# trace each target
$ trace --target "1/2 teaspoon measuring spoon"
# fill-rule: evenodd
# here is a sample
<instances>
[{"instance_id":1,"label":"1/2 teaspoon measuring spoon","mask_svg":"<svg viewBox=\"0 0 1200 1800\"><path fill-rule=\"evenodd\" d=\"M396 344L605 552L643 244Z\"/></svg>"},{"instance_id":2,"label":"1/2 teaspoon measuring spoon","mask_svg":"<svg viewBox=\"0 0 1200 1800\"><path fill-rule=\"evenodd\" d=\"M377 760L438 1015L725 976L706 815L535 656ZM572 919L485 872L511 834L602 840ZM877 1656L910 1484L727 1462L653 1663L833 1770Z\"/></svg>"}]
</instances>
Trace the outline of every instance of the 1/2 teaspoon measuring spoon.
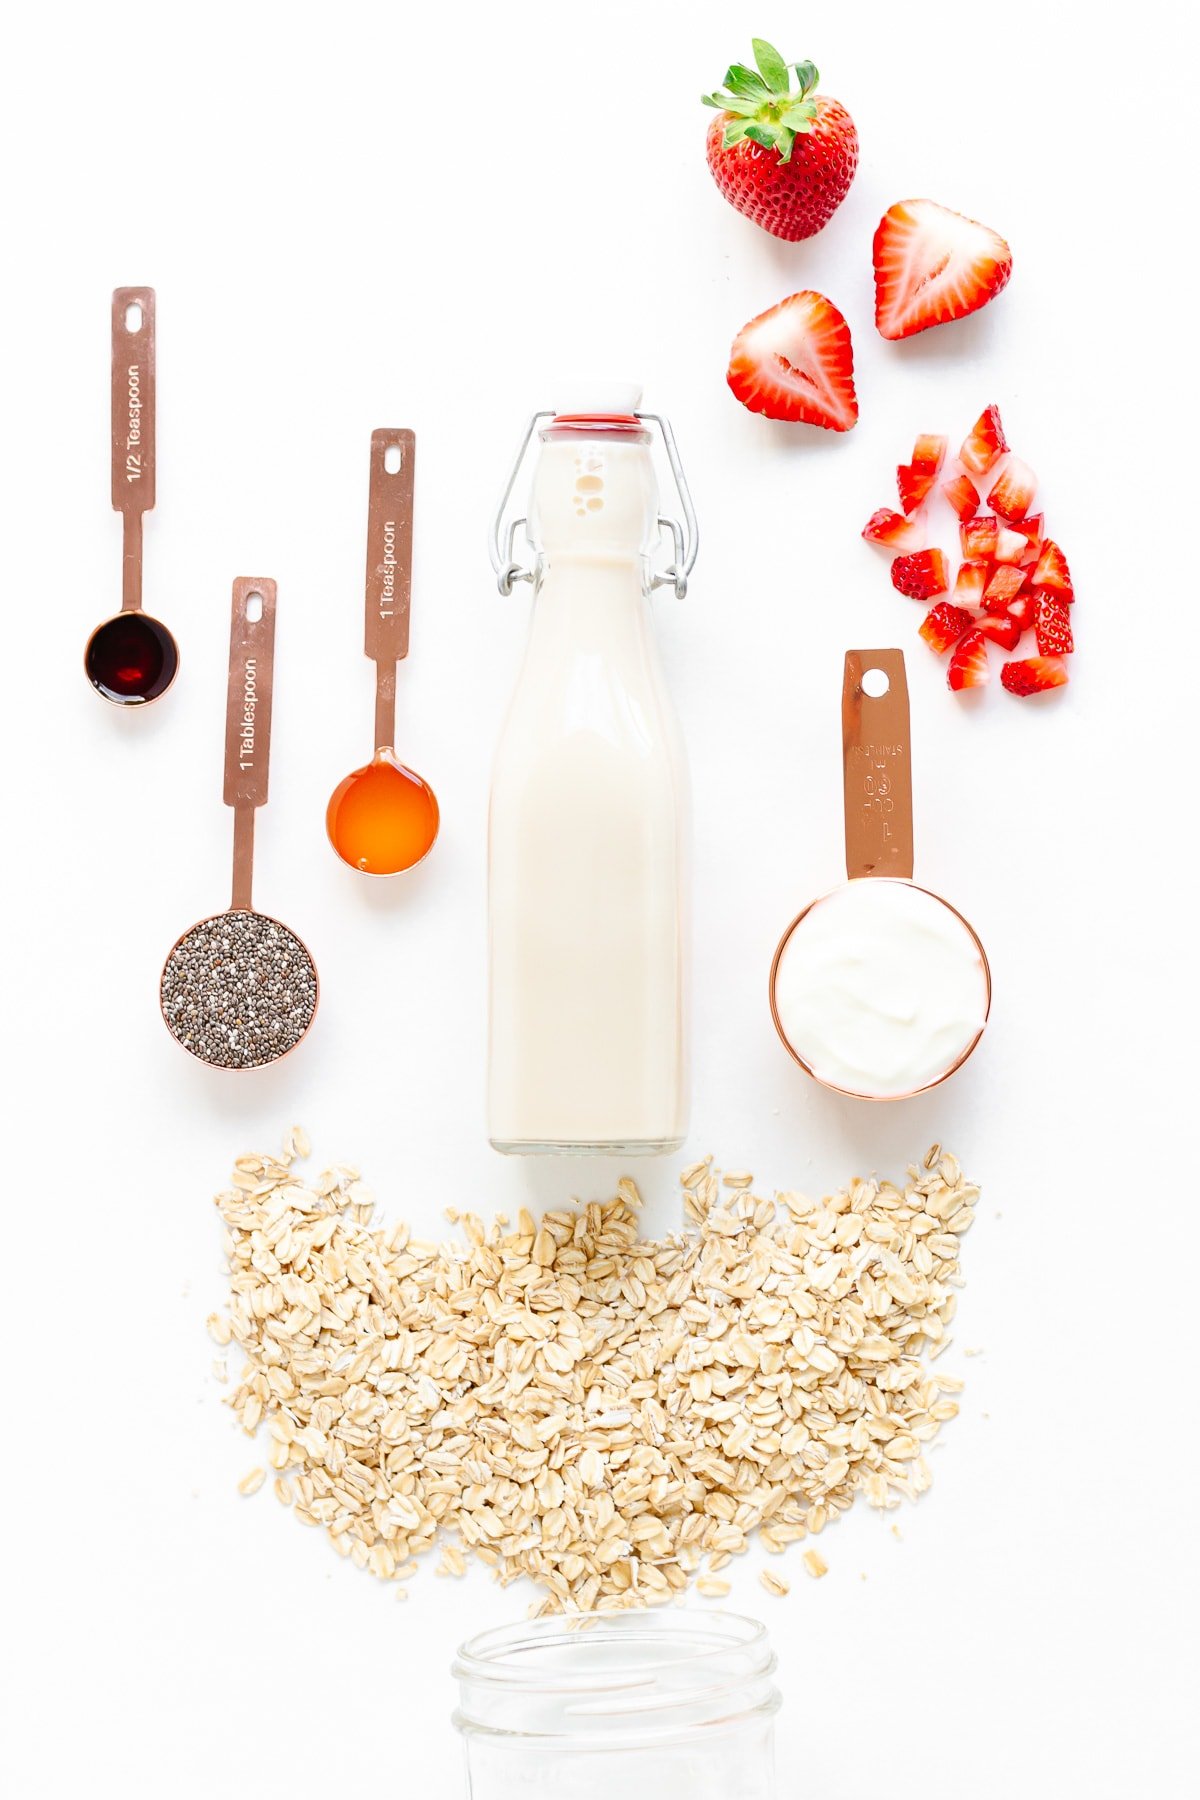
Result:
<instances>
[{"instance_id":1,"label":"1/2 teaspoon measuring spoon","mask_svg":"<svg viewBox=\"0 0 1200 1800\"><path fill-rule=\"evenodd\" d=\"M94 689L105 699L123 707L141 706L160 698L171 687L179 667L177 642L164 623L142 611L143 518L155 505L156 455L156 297L152 287L128 287L115 290L112 297L111 440L112 505L123 517L122 611L95 629L85 651L85 671Z\"/></svg>"},{"instance_id":2,"label":"1/2 teaspoon measuring spoon","mask_svg":"<svg viewBox=\"0 0 1200 1800\"><path fill-rule=\"evenodd\" d=\"M410 869L429 854L439 830L439 806L430 785L400 762L394 750L397 666L409 653L415 457L415 434L409 429L373 431L371 442L365 604L365 655L376 663L375 755L370 763L347 776L333 792L326 811L327 834L336 853L350 867L371 875L390 875Z\"/></svg>"}]
</instances>

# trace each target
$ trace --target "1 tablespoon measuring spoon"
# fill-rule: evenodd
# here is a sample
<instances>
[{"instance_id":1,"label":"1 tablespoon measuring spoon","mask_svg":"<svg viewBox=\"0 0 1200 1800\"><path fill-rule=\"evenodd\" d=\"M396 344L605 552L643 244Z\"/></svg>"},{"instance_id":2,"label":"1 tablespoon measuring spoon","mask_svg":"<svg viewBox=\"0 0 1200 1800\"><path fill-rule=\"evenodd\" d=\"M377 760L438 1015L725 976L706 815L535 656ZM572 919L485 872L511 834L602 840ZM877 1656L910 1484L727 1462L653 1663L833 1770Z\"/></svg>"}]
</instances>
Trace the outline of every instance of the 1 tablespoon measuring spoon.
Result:
<instances>
[{"instance_id":1,"label":"1 tablespoon measuring spoon","mask_svg":"<svg viewBox=\"0 0 1200 1800\"><path fill-rule=\"evenodd\" d=\"M439 831L439 804L426 781L399 762L394 750L397 666L409 653L415 457L415 436L411 430L380 430L373 432L371 442L365 603L365 655L376 663L375 753L371 763L347 776L334 791L328 804L326 818L328 837L338 856L351 867L370 875L391 875L414 867L431 849Z\"/></svg>"},{"instance_id":2,"label":"1 tablespoon measuring spoon","mask_svg":"<svg viewBox=\"0 0 1200 1800\"><path fill-rule=\"evenodd\" d=\"M964 1062L980 1039L990 1008L992 979L984 948L970 924L943 898L913 883L913 838L908 697L902 651L847 651L842 700L845 828L847 883L808 905L787 928L775 954L770 977L771 1009L779 1035L792 1056L814 1079L839 1092L874 1100L907 1098L941 1083Z\"/></svg>"},{"instance_id":3,"label":"1 tablespoon measuring spoon","mask_svg":"<svg viewBox=\"0 0 1200 1800\"><path fill-rule=\"evenodd\" d=\"M318 975L306 946L288 927L252 908L252 877L255 810L267 802L273 682L276 583L266 578L238 578L233 587L226 721L224 800L234 811L233 883L230 910L202 920L178 940L165 962L159 993L163 1017L175 1040L201 1061L220 1068L247 1069L274 1062L296 1046L309 1030L318 1002Z\"/></svg>"},{"instance_id":4,"label":"1 tablespoon measuring spoon","mask_svg":"<svg viewBox=\"0 0 1200 1800\"><path fill-rule=\"evenodd\" d=\"M168 627L142 610L143 517L155 504L156 454L156 386L155 291L147 286L115 289L112 297L111 442L112 505L123 517L122 611L95 629L85 651L85 670L92 685L105 699L124 707L145 705L161 697L174 682L179 660L177 644Z\"/></svg>"}]
</instances>

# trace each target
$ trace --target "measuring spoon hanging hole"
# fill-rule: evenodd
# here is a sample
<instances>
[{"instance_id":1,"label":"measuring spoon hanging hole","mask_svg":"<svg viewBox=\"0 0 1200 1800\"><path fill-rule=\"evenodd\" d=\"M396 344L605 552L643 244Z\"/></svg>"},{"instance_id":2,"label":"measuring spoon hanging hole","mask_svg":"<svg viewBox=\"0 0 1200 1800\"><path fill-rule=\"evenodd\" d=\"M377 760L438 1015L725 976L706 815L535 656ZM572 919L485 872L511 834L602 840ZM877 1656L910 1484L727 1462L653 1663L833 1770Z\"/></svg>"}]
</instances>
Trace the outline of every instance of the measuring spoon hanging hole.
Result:
<instances>
[{"instance_id":1,"label":"measuring spoon hanging hole","mask_svg":"<svg viewBox=\"0 0 1200 1800\"><path fill-rule=\"evenodd\" d=\"M397 758L395 744L397 665L406 658L409 650L415 459L415 435L410 429L374 431L371 443L365 597L365 655L376 663L375 751L371 762L346 776L330 797L326 816L327 834L336 853L348 866L370 875L391 875L412 868L426 856L437 838L440 820L438 803L431 787Z\"/></svg>"},{"instance_id":2,"label":"measuring spoon hanging hole","mask_svg":"<svg viewBox=\"0 0 1200 1800\"><path fill-rule=\"evenodd\" d=\"M317 971L306 945L285 925L253 908L252 895L255 811L267 802L272 708L276 585L266 578L238 578L233 588L226 716L224 801L234 812L233 878L230 909L202 920L178 940L165 961L160 984L160 1006L171 1036L197 1059L215 1067L243 1070L276 1062L304 1039L315 1015L319 993Z\"/></svg>"},{"instance_id":3,"label":"measuring spoon hanging hole","mask_svg":"<svg viewBox=\"0 0 1200 1800\"><path fill-rule=\"evenodd\" d=\"M112 295L111 330L111 460L112 506L123 518L122 611L95 629L85 650L85 671L94 689L109 701L124 707L144 705L162 696L174 682L179 662L177 643L167 626L142 610L143 518L155 505L156 455L156 314L153 288L118 288Z\"/></svg>"}]
</instances>

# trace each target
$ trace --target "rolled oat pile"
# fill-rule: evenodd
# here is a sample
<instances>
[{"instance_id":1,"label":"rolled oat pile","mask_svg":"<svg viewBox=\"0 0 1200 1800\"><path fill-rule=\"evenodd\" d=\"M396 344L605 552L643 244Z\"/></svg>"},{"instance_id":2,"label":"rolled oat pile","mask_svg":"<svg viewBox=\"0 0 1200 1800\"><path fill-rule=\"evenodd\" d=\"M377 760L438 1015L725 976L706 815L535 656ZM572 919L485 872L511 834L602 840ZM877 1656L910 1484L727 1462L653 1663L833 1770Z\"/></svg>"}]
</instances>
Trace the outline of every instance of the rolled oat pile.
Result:
<instances>
[{"instance_id":1,"label":"rolled oat pile","mask_svg":"<svg viewBox=\"0 0 1200 1800\"><path fill-rule=\"evenodd\" d=\"M422 1554L440 1549L440 1573L462 1573L465 1553L485 1561L504 1585L526 1575L545 1592L536 1610L608 1610L670 1600L698 1574L701 1592L727 1592L719 1573L756 1533L772 1552L819 1532L858 1497L881 1509L918 1496L932 1481L923 1448L956 1413L959 1381L932 1371L960 1287L959 1246L979 1192L936 1147L903 1185L861 1179L819 1202L791 1194L757 1198L749 1177L698 1164L683 1175L685 1231L656 1242L638 1238L636 1186L626 1179L611 1202L489 1225L466 1213L456 1244L417 1242L406 1225L371 1227L372 1204L355 1171L338 1167L305 1186L292 1164L308 1145L296 1131L282 1156L240 1158L232 1190L219 1196L230 1271L230 1312L209 1320L216 1339L238 1345L246 1362L231 1402L247 1432L266 1431L276 1494L304 1524L324 1528L339 1552L386 1581L405 1582ZM812 1549L803 1558L809 1574L824 1574L825 1560ZM253 1493L265 1473L254 1469L240 1485Z\"/></svg>"}]
</instances>

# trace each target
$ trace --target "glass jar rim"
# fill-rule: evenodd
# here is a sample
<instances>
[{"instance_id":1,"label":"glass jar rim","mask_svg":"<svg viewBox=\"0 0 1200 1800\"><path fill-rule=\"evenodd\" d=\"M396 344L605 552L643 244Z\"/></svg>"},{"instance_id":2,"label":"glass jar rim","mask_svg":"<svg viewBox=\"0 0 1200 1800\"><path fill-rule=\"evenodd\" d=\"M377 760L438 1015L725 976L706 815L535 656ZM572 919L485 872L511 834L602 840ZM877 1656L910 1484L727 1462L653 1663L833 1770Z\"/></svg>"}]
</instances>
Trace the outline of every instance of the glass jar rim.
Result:
<instances>
[{"instance_id":1,"label":"glass jar rim","mask_svg":"<svg viewBox=\"0 0 1200 1800\"><path fill-rule=\"evenodd\" d=\"M454 1720L460 1730L579 1739L633 1731L656 1738L729 1723L751 1713L776 1711L780 1701L771 1679L777 1665L764 1625L740 1615L718 1611L670 1613L654 1607L622 1612L556 1616L488 1630L463 1643L452 1666L462 1698Z\"/></svg>"}]
</instances>

